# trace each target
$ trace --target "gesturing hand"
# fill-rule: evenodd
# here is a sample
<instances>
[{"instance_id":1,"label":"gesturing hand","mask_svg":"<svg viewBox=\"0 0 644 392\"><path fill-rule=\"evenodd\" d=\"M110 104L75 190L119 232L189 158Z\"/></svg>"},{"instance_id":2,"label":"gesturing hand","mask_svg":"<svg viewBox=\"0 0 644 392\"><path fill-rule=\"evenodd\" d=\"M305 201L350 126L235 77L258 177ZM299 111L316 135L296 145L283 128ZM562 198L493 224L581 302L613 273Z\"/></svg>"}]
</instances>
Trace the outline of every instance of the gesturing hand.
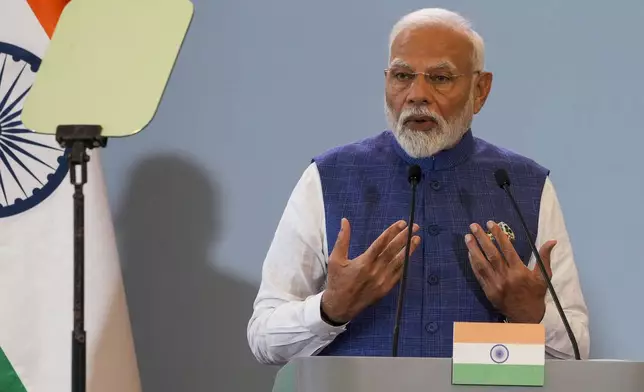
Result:
<instances>
[{"instance_id":1,"label":"gesturing hand","mask_svg":"<svg viewBox=\"0 0 644 392\"><path fill-rule=\"evenodd\" d=\"M466 234L465 239L469 252L470 262L475 275L490 302L512 322L531 323L539 323L543 318L545 311L545 296L547 289L547 285L537 265L532 271L524 265L507 236L495 222L488 222L488 227L499 245L502 255L482 228L477 224L473 224L469 227L474 235ZM552 240L547 242L540 248L539 252L549 277L551 277L550 254L557 241ZM483 252L478 247L477 240Z\"/></svg>"},{"instance_id":2,"label":"gesturing hand","mask_svg":"<svg viewBox=\"0 0 644 392\"><path fill-rule=\"evenodd\" d=\"M396 222L384 231L371 245L364 253L352 260L348 260L348 255L350 240L350 225L347 219L342 219L340 232L328 262L328 278L327 287L322 296L322 308L325 314L333 321L339 323L345 323L349 321L364 309L386 295L401 278L407 237L407 224L403 221ZM420 242L420 237L413 236L410 247L410 255L414 252ZM413 233L419 229L418 225L414 224Z\"/></svg>"}]
</instances>

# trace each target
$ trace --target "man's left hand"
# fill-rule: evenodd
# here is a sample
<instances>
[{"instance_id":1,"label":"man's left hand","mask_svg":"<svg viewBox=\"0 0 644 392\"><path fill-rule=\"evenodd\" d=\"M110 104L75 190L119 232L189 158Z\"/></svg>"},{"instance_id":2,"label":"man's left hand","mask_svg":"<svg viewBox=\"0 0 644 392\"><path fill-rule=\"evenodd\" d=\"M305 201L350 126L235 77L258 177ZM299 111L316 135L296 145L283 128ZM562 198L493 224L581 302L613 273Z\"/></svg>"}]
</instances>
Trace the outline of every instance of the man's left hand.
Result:
<instances>
[{"instance_id":1,"label":"man's left hand","mask_svg":"<svg viewBox=\"0 0 644 392\"><path fill-rule=\"evenodd\" d=\"M484 230L477 224L473 224L469 227L474 235L466 234L465 239L469 252L468 256L475 275L490 302L507 317L509 322L526 323L540 323L545 313L545 296L547 289L547 285L538 266L530 270L521 260L507 236L495 222L488 222L488 227L502 252L500 252ZM545 243L539 251L549 277L552 276L550 261L551 252L557 241L552 240Z\"/></svg>"}]
</instances>

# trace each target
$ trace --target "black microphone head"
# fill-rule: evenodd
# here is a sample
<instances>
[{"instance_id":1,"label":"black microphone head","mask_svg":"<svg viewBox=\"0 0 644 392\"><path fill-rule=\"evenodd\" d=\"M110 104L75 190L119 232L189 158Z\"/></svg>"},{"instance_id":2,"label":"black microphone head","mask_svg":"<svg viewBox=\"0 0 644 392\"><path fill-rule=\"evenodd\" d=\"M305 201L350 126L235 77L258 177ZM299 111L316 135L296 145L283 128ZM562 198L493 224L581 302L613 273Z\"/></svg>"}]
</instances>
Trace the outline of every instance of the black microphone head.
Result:
<instances>
[{"instance_id":1,"label":"black microphone head","mask_svg":"<svg viewBox=\"0 0 644 392\"><path fill-rule=\"evenodd\" d=\"M502 188L503 188L510 185L510 180L507 171L503 169L499 169L495 171L494 176L498 186Z\"/></svg>"},{"instance_id":2,"label":"black microphone head","mask_svg":"<svg viewBox=\"0 0 644 392\"><path fill-rule=\"evenodd\" d=\"M410 183L414 182L419 183L421 179L421 173L422 175L421 169L419 165L413 165L409 167L408 172L408 180Z\"/></svg>"}]
</instances>

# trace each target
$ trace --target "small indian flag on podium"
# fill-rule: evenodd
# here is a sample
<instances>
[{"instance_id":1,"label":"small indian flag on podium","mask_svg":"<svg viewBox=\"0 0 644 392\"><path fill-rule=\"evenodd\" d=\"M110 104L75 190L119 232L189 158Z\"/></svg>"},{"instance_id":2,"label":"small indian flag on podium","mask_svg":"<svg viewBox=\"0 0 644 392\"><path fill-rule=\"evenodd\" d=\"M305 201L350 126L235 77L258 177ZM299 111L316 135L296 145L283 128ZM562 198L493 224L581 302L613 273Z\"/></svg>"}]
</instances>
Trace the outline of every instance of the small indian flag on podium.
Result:
<instances>
[{"instance_id":1,"label":"small indian flag on podium","mask_svg":"<svg viewBox=\"0 0 644 392\"><path fill-rule=\"evenodd\" d=\"M543 386L545 374L545 328L539 324L485 323L477 323L455 322L454 327L453 350L452 384L457 385L531 386Z\"/></svg>"}]
</instances>

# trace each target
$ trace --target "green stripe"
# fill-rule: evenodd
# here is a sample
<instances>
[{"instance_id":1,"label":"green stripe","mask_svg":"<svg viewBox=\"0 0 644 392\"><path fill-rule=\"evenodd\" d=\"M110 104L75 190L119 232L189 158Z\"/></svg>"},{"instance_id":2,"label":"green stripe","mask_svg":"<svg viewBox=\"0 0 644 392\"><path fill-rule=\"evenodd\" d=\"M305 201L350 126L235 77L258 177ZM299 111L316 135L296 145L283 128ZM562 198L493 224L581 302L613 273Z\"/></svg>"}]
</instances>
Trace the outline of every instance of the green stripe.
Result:
<instances>
[{"instance_id":1,"label":"green stripe","mask_svg":"<svg viewBox=\"0 0 644 392\"><path fill-rule=\"evenodd\" d=\"M11 364L1 348L0 349L0 391L5 392L26 392L26 390Z\"/></svg>"},{"instance_id":2,"label":"green stripe","mask_svg":"<svg viewBox=\"0 0 644 392\"><path fill-rule=\"evenodd\" d=\"M530 386L544 386L545 368L543 365L513 365L491 364L453 364L452 384L459 385L489 385Z\"/></svg>"},{"instance_id":3,"label":"green stripe","mask_svg":"<svg viewBox=\"0 0 644 392\"><path fill-rule=\"evenodd\" d=\"M295 385L296 370L295 369L296 365L293 363L288 363L281 368L277 373L275 382L273 387L272 392L293 392L296 390Z\"/></svg>"}]
</instances>

